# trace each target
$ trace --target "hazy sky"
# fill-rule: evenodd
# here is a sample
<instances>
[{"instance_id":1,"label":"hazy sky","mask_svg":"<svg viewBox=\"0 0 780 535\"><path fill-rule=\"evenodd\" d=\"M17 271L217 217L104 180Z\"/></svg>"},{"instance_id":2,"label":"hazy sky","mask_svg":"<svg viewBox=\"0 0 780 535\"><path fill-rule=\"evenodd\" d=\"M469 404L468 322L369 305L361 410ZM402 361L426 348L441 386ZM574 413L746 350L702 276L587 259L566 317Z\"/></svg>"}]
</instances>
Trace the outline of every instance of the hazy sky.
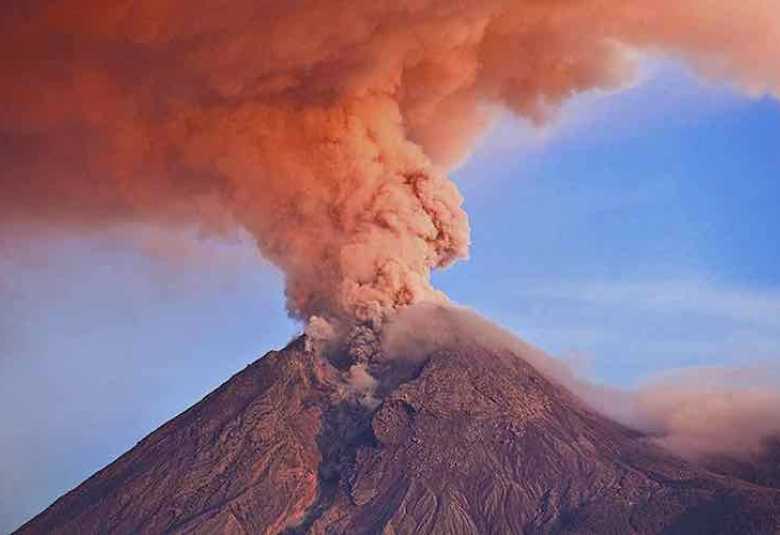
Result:
<instances>
[{"instance_id":1,"label":"hazy sky","mask_svg":"<svg viewBox=\"0 0 780 535\"><path fill-rule=\"evenodd\" d=\"M780 152L777 148L780 105L768 99L749 99L721 86L703 85L674 64L648 61L643 83L618 95L581 95L565 109L559 121L541 132L511 118L501 123L485 138L475 156L454 175L464 194L473 229L471 259L435 276L435 282L457 301L472 307L554 354L573 360L596 380L629 387L652 374L679 367L718 364L741 366L777 360L780 339L780 250L777 246ZM239 237L227 243L198 239L193 233L135 227L84 236L52 235L44 241L15 244L14 258L0 258L0 479L0 533L13 528L198 399L261 354L288 341L298 328L284 316L281 278L257 256L250 242Z\"/></svg>"}]
</instances>

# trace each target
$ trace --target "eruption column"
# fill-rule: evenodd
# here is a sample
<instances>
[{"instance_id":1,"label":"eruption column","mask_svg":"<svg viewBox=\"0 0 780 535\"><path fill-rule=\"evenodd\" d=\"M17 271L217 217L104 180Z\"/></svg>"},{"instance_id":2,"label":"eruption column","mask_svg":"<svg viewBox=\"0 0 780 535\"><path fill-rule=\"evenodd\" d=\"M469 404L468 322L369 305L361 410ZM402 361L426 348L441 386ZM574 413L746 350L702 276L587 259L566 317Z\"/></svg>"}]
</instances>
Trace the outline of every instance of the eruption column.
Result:
<instances>
[{"instance_id":1,"label":"eruption column","mask_svg":"<svg viewBox=\"0 0 780 535\"><path fill-rule=\"evenodd\" d=\"M8 3L0 14L0 41L5 54L0 72L0 232L39 231L49 226L100 227L125 220L161 225L192 224L217 232L240 224L252 233L261 251L286 274L289 313L304 320L316 315L335 323L380 323L398 308L415 302L446 300L431 284L429 273L468 255L469 229L458 192L445 173L463 158L497 109L506 109L541 122L560 102L583 90L618 87L632 77L630 48L681 56L703 75L732 80L752 93L780 93L780 12L770 0L573 0L569 1L491 0L404 0L400 1L310 0L283 2L264 0L33 0Z\"/></svg>"}]
</instances>

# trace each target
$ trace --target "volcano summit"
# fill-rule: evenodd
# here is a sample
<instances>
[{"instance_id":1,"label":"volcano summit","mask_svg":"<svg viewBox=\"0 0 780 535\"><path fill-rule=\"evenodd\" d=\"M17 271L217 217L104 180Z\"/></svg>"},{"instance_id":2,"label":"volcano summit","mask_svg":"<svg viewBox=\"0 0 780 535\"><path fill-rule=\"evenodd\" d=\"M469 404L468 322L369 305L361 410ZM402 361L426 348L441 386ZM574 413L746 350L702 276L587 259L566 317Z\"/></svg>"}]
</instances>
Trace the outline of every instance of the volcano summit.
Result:
<instances>
[{"instance_id":1,"label":"volcano summit","mask_svg":"<svg viewBox=\"0 0 780 535\"><path fill-rule=\"evenodd\" d=\"M652 443L645 435L595 413L569 391L536 369L534 350L509 352L461 339L389 359L367 330L343 348L327 348L304 336L256 361L187 411L171 420L18 530L18 534L164 533L363 534L503 534L508 533L625 534L770 534L780 532L780 492L768 478L761 485L685 461Z\"/></svg>"}]
</instances>

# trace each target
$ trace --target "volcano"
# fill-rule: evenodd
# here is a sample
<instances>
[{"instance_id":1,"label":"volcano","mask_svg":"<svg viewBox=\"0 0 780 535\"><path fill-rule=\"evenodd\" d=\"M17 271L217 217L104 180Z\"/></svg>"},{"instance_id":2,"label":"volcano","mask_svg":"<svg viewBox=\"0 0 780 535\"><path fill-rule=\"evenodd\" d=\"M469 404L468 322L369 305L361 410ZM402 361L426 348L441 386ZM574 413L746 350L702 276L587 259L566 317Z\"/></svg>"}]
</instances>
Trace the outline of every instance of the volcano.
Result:
<instances>
[{"instance_id":1,"label":"volcano","mask_svg":"<svg viewBox=\"0 0 780 535\"><path fill-rule=\"evenodd\" d=\"M738 471L692 464L655 445L643 434L596 414L575 396L535 368L522 352L508 353L461 341L409 359L382 360L365 351L327 352L302 336L280 351L272 351L230 379L196 405L153 432L123 456L78 486L18 530L18 534L287 534L505 534L509 533L614 534L780 534L780 493L773 478L738 478ZM379 380L366 391L340 379L359 362Z\"/></svg>"}]
</instances>

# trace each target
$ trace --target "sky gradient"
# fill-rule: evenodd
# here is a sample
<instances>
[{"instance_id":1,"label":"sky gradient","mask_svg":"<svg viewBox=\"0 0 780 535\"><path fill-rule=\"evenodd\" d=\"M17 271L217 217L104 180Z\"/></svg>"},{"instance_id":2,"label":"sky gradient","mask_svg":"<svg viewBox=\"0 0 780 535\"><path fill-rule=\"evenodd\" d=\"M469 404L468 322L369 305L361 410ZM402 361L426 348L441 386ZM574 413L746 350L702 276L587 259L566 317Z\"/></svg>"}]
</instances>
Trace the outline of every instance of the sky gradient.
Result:
<instances>
[{"instance_id":1,"label":"sky gradient","mask_svg":"<svg viewBox=\"0 0 780 535\"><path fill-rule=\"evenodd\" d=\"M464 194L473 229L471 259L434 276L435 283L459 303L466 304L555 355L568 359L594 380L631 387L654 374L681 367L712 365L745 366L777 362L780 337L780 250L777 246L780 153L777 149L780 105L767 98L747 98L723 86L703 84L673 62L648 61L642 82L616 95L585 94L568 103L557 122L540 132L515 119L501 120L454 176ZM226 243L197 237L193 232L132 227L81 235L50 235L43 241L12 244L20 254L0 259L0 418L0 532L18 525L266 351L286 343L299 327L284 315L283 285L279 273L258 257L247 236Z\"/></svg>"}]
</instances>

